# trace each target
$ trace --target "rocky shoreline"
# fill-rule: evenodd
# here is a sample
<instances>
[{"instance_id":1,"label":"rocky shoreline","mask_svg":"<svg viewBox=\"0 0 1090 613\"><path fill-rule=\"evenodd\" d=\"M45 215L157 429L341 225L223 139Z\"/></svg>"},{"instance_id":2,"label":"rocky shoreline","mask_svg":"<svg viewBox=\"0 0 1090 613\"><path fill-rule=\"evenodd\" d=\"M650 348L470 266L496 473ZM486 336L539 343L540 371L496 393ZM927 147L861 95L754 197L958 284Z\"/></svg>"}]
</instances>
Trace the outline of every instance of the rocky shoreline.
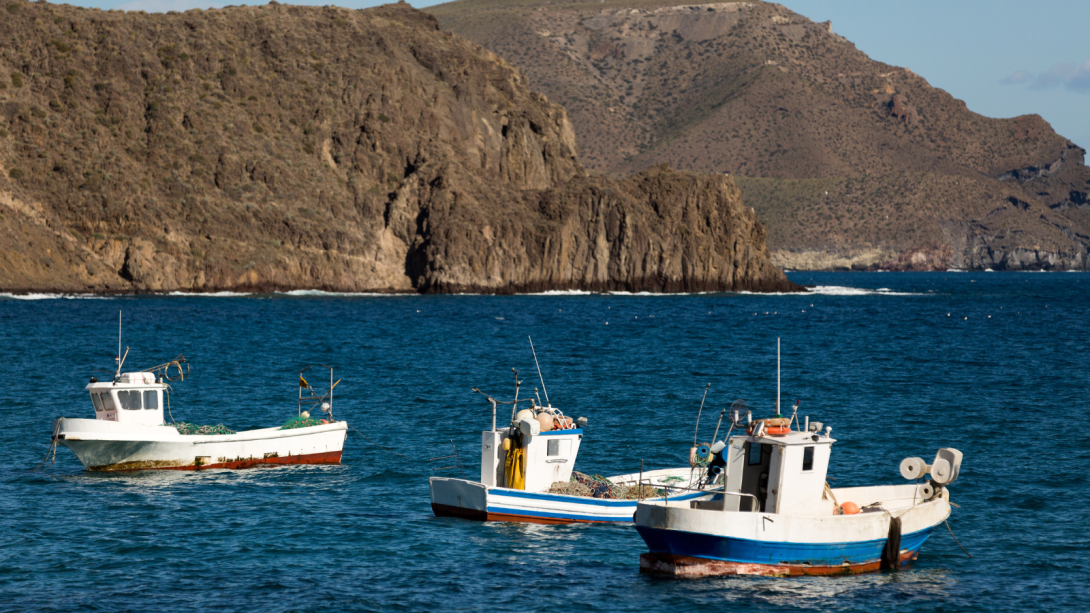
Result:
<instances>
[{"instance_id":1,"label":"rocky shoreline","mask_svg":"<svg viewBox=\"0 0 1090 613\"><path fill-rule=\"evenodd\" d=\"M664 164L628 177L590 176L579 162L572 125L565 109L529 89L520 73L500 57L440 28L434 18L402 3L358 11L332 7L270 5L151 15L18 1L0 24L0 75L18 75L0 93L0 291L75 293L162 293L318 289L335 292L501 294L555 290L654 292L737 291L803 291L770 262L764 228L729 176L673 171Z\"/></svg>"}]
</instances>

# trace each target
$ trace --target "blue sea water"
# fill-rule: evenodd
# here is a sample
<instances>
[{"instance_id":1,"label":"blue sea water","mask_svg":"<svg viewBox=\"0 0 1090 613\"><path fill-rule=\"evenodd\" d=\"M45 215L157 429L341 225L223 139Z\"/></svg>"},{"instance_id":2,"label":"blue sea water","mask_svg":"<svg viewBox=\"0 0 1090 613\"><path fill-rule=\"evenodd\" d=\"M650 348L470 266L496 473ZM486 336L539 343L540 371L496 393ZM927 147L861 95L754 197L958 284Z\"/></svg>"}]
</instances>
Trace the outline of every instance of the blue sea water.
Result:
<instances>
[{"instance_id":1,"label":"blue sea water","mask_svg":"<svg viewBox=\"0 0 1090 613\"><path fill-rule=\"evenodd\" d=\"M810 295L299 296L295 295L0 299L0 441L5 463L0 481L0 610L131 611L601 610L1059 611L1089 609L1090 441L1081 431L1090 395L1090 275L1078 273L792 273L792 280L819 287ZM830 472L836 486L902 482L897 465L904 456L931 458L938 447L955 446L966 454L949 525L973 557L969 559L941 526L924 546L919 560L906 571L847 577L670 579L638 573L642 541L629 525L546 526L476 522L432 516L426 479L454 443L470 478L478 477L480 430L489 427L490 409L472 386L504 399L512 394L512 366L530 387L538 384L526 336L533 336L552 404L590 420L576 469L605 475L685 464L703 387L711 382L699 439L710 439L719 410L744 397L761 417L774 410L776 337L782 338L784 406L802 399L800 413L831 426L835 444ZM87 473L64 447L46 473L31 472L47 451L52 419L94 414L83 386L96 369L112 369L118 310L124 313L128 365L141 369L183 353L192 365L192 377L175 385L171 411L176 419L243 429L276 425L295 415L296 371L306 363L330 363L339 379L335 411L374 442L350 433L341 465L179 473Z\"/></svg>"}]
</instances>

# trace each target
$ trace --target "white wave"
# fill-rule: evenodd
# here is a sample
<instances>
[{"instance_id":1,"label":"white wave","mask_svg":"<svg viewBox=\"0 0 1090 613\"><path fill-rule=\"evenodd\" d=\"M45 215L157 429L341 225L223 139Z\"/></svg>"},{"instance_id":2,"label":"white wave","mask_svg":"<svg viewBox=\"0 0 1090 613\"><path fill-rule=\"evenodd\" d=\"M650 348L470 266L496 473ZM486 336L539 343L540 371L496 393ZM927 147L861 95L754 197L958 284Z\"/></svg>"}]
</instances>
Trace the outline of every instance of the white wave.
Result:
<instances>
[{"instance_id":1,"label":"white wave","mask_svg":"<svg viewBox=\"0 0 1090 613\"><path fill-rule=\"evenodd\" d=\"M382 293L380 292L332 292L323 290L309 289L300 289L283 292L276 292L280 295L298 297L402 297L408 295L417 295L415 294Z\"/></svg>"},{"instance_id":2,"label":"white wave","mask_svg":"<svg viewBox=\"0 0 1090 613\"><path fill-rule=\"evenodd\" d=\"M99 296L91 294L63 294L41 293L16 294L5 292L0 292L0 298L5 298L17 300L40 300L63 299L110 299L112 296Z\"/></svg>"},{"instance_id":3,"label":"white wave","mask_svg":"<svg viewBox=\"0 0 1090 613\"><path fill-rule=\"evenodd\" d=\"M902 292L892 291L887 288L879 288L875 290L864 288L837 286L816 286L809 289L812 294L840 296L864 296L871 295L894 296L919 296L927 294L915 292Z\"/></svg>"},{"instance_id":4,"label":"white wave","mask_svg":"<svg viewBox=\"0 0 1090 613\"><path fill-rule=\"evenodd\" d=\"M167 294L167 295L172 296L197 297L241 297L254 295L250 293L232 292L228 291L212 292L189 292L175 291Z\"/></svg>"},{"instance_id":5,"label":"white wave","mask_svg":"<svg viewBox=\"0 0 1090 613\"><path fill-rule=\"evenodd\" d=\"M967 271L961 269L951 268L952 269L947 269L946 272L953 273L963 273Z\"/></svg>"},{"instance_id":6,"label":"white wave","mask_svg":"<svg viewBox=\"0 0 1090 613\"><path fill-rule=\"evenodd\" d=\"M892 291L887 288L881 288L874 290L867 288L863 288L840 286L815 286L807 288L808 292L774 293L744 292L737 292L743 294L759 296L810 296L814 295L843 296L922 296L928 294L913 292L898 292Z\"/></svg>"},{"instance_id":7,"label":"white wave","mask_svg":"<svg viewBox=\"0 0 1090 613\"><path fill-rule=\"evenodd\" d=\"M522 294L520 295L537 296L572 296L595 295L598 293L584 290L547 290L547 291Z\"/></svg>"}]
</instances>

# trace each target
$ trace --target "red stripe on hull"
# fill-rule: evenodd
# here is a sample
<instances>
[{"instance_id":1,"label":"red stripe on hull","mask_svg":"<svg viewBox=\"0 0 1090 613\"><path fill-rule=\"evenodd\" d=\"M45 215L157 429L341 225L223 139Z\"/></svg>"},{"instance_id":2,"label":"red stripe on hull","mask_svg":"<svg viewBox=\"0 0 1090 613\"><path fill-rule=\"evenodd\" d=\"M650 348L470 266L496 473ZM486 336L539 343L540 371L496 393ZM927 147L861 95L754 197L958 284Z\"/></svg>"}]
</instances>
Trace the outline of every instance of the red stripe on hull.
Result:
<instances>
[{"instance_id":1,"label":"red stripe on hull","mask_svg":"<svg viewBox=\"0 0 1090 613\"><path fill-rule=\"evenodd\" d=\"M493 513L489 512L487 515L487 521L499 521L517 523L544 524L549 525L581 523L613 523L615 522L577 519L526 516L509 514Z\"/></svg>"},{"instance_id":2,"label":"red stripe on hull","mask_svg":"<svg viewBox=\"0 0 1090 613\"><path fill-rule=\"evenodd\" d=\"M640 555L640 571L645 573L666 574L683 577L699 577L733 575L786 576L819 576L859 574L879 571L881 562L877 561L851 565L847 564L834 566L784 565L733 562L649 552ZM900 561L902 565L917 558L918 552L910 551L901 554Z\"/></svg>"},{"instance_id":3,"label":"red stripe on hull","mask_svg":"<svg viewBox=\"0 0 1090 613\"><path fill-rule=\"evenodd\" d=\"M196 470L219 469L243 469L267 466L302 464L339 464L342 456L343 451L336 451L311 454L264 458L238 458L226 461L199 465L195 464L168 466L163 462L155 461L139 462L130 462L90 468L94 471L127 472L146 470Z\"/></svg>"}]
</instances>

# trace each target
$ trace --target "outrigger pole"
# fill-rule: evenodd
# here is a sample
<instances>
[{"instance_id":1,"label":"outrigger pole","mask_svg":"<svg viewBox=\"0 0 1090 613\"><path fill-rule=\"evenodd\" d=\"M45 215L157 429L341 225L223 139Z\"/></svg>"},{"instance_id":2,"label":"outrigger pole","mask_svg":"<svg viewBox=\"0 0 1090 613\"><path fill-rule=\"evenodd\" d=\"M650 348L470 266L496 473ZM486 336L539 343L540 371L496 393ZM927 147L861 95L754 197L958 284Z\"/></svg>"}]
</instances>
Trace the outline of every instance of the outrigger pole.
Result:
<instances>
[{"instance_id":1,"label":"outrigger pole","mask_svg":"<svg viewBox=\"0 0 1090 613\"><path fill-rule=\"evenodd\" d=\"M551 408L551 403L549 400L547 392L544 383L537 357L536 356L536 351L532 343L532 339L528 336L531 346L532 351L539 376L542 385L542 389L545 395L546 400L546 404ZM540 403L540 398L538 400Z\"/></svg>"},{"instance_id":2,"label":"outrigger pole","mask_svg":"<svg viewBox=\"0 0 1090 613\"><path fill-rule=\"evenodd\" d=\"M781 374L780 339L778 336L777 341L777 388L776 411L777 418L780 416L781 388Z\"/></svg>"}]
</instances>

